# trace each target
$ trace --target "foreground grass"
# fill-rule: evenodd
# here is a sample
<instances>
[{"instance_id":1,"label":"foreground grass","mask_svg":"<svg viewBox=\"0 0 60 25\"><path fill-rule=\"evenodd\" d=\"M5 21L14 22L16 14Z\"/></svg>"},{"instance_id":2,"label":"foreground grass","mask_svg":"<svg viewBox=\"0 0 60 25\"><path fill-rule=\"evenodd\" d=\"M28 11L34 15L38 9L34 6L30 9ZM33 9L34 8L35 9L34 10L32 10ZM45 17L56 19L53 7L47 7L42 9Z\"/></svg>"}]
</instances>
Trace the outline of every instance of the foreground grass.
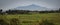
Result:
<instances>
[{"instance_id":1,"label":"foreground grass","mask_svg":"<svg viewBox=\"0 0 60 25\"><path fill-rule=\"evenodd\" d=\"M25 25L36 24L40 22L43 22L41 21L46 19L51 22L52 22L56 25L60 25L60 13L45 13L43 14L16 14L12 15L12 14L0 15L0 19L4 19L6 22L10 23L10 19L15 18L19 19L20 23L23 25ZM28 21L26 22L32 21L32 23L21 23L24 21Z\"/></svg>"}]
</instances>

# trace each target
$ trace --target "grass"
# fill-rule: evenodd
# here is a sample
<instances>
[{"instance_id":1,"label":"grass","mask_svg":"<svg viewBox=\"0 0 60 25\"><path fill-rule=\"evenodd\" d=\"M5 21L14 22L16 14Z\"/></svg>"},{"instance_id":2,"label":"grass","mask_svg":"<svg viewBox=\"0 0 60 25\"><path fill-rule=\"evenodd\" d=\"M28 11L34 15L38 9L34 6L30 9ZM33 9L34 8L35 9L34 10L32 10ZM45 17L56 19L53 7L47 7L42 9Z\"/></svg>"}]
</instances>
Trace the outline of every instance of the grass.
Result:
<instances>
[{"instance_id":1,"label":"grass","mask_svg":"<svg viewBox=\"0 0 60 25\"><path fill-rule=\"evenodd\" d=\"M41 21L46 19L51 22L52 22L56 25L60 25L60 13L45 13L43 14L16 14L12 15L12 14L0 15L0 19L4 19L5 21L9 23L10 21L10 19L15 18L19 19L20 23L23 25L29 25L33 24L33 25L38 23L41 22L43 22ZM23 23L21 22L26 21L30 23L24 23ZM31 21L32 22L30 22L30 21Z\"/></svg>"}]
</instances>

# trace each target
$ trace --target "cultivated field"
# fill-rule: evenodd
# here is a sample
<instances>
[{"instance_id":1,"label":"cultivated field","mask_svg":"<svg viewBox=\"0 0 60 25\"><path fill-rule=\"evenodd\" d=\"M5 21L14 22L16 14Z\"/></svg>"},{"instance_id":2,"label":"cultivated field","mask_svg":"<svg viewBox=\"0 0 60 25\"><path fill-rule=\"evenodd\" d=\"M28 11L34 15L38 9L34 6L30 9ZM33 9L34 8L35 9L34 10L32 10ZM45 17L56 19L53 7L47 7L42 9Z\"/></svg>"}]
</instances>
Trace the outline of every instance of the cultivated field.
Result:
<instances>
[{"instance_id":1,"label":"cultivated field","mask_svg":"<svg viewBox=\"0 0 60 25\"><path fill-rule=\"evenodd\" d=\"M40 14L12 14L0 15L0 19L2 19L8 23L10 24L11 19L15 18L19 20L18 25L39 25L39 23L42 23L42 20L48 20L50 22L54 23L56 25L60 25L60 13L42 13ZM15 24L13 23L12 21L13 25Z\"/></svg>"}]
</instances>

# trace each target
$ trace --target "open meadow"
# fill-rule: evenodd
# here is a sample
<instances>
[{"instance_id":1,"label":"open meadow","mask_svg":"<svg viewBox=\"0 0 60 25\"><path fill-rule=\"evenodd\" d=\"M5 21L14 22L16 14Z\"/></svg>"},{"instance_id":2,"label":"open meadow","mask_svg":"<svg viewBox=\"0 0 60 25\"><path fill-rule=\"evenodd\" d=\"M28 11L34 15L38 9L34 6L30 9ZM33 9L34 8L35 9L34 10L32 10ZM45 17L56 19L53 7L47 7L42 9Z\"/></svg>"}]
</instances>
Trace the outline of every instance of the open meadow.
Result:
<instances>
[{"instance_id":1,"label":"open meadow","mask_svg":"<svg viewBox=\"0 0 60 25\"><path fill-rule=\"evenodd\" d=\"M43 20L48 20L50 22L54 23L55 25L60 25L60 13L41 13L41 14L5 14L5 15L0 15L0 22L2 18L6 22L10 25L11 24L11 25L42 25L42 24L39 24L43 22ZM13 19L15 19L14 21ZM14 22L16 20L16 22ZM11 21L12 20L12 21ZM18 23L17 23L18 22ZM16 24L17 23L17 24Z\"/></svg>"}]
</instances>

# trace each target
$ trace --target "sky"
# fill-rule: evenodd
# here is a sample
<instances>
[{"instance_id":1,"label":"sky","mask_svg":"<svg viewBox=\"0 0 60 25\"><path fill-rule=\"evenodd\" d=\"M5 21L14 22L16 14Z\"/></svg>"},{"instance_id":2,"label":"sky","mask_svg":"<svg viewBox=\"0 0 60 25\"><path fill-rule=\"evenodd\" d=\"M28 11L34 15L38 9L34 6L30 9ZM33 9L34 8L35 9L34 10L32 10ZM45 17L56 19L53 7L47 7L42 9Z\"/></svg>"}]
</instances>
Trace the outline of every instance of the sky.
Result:
<instances>
[{"instance_id":1,"label":"sky","mask_svg":"<svg viewBox=\"0 0 60 25\"><path fill-rule=\"evenodd\" d=\"M0 0L0 9L7 10L13 8L15 8L19 6L27 6L33 4L44 7L49 8L55 9L60 8L60 2L59 4L60 0Z\"/></svg>"}]
</instances>

